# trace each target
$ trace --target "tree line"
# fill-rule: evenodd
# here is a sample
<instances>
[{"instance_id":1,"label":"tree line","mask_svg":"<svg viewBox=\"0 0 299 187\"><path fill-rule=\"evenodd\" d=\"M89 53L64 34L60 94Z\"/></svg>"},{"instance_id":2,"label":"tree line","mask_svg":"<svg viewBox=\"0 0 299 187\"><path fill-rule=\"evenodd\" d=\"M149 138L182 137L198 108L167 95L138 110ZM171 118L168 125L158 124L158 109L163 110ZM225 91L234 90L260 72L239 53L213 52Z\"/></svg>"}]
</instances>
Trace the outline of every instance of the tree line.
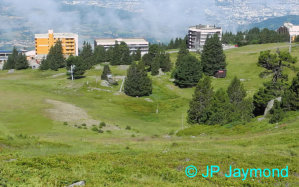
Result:
<instances>
[{"instance_id":1,"label":"tree line","mask_svg":"<svg viewBox=\"0 0 299 187\"><path fill-rule=\"evenodd\" d=\"M7 62L4 63L3 68L4 70L8 70L13 69L20 70L29 68L29 65L27 60L26 55L22 54L22 53L17 51L16 47L14 47L11 55L8 56L8 58Z\"/></svg>"},{"instance_id":2,"label":"tree line","mask_svg":"<svg viewBox=\"0 0 299 187\"><path fill-rule=\"evenodd\" d=\"M270 30L266 28L262 29L256 27L249 30L245 31L244 32L240 31L235 34L231 32L227 32L223 33L222 38L222 43L225 44L235 44L239 46L243 46L253 44L261 44L272 43L283 42L287 42L290 40L290 36L287 34L280 34L273 30Z\"/></svg>"}]
</instances>

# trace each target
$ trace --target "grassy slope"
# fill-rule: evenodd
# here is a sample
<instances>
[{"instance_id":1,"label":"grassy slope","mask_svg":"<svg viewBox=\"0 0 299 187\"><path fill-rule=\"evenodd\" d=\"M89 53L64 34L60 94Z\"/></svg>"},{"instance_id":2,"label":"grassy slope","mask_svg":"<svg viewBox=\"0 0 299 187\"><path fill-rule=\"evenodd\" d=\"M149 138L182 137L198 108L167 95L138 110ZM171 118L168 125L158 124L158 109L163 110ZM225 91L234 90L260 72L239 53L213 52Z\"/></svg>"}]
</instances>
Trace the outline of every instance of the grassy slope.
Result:
<instances>
[{"instance_id":1,"label":"grassy slope","mask_svg":"<svg viewBox=\"0 0 299 187\"><path fill-rule=\"evenodd\" d=\"M154 92L150 97L154 102L148 102L141 98L132 98L107 92L91 91L88 87L96 87L107 89L96 84L95 79L102 72L98 70L89 71L86 78L71 83L65 76L53 77L53 75L64 72L44 72L27 70L9 74L0 71L0 162L0 182L11 184L56 185L65 185L77 180L86 180L88 185L92 186L100 184L129 185L147 185L151 186L162 185L190 185L190 186L223 184L228 185L253 184L266 184L270 182L277 185L287 183L294 185L298 178L298 113L290 113L283 123L271 125L266 122L259 122L255 120L250 124L237 126L209 127L201 126L185 130L179 133L189 135L202 135L195 138L188 136L178 137L174 136L168 137L168 133L178 131L181 127L182 114L185 118L189 101L194 89L180 89L174 86L169 80L169 75L158 77L153 77ZM286 44L267 44L248 46L226 51L228 64L228 77L224 79L213 79L214 88L227 87L231 79L235 76L245 79L244 84L250 97L266 81L257 75L264 69L255 66L260 50L270 49L275 50L278 46L285 50ZM261 179L241 181L241 179L227 179L220 175L208 180L197 178L192 180L187 178L184 173L184 168L191 164L202 167L208 164L217 164L226 169L231 164L237 167L276 167L281 168L288 164L291 169L291 177L286 179ZM45 110L53 106L45 103L45 99L53 99L71 103L86 110L94 119L121 126L121 130L110 133L98 134L91 131L62 125L62 122L53 121L47 117ZM118 67L113 67L111 71L118 75L125 75L126 71ZM293 54L299 58L299 47L293 49ZM291 71L287 71L291 78L296 74ZM171 54L171 58L174 62L177 54ZM133 130L125 130L125 126L131 126ZM111 91L120 90L118 86ZM159 114L155 114L158 105Z\"/></svg>"}]
</instances>

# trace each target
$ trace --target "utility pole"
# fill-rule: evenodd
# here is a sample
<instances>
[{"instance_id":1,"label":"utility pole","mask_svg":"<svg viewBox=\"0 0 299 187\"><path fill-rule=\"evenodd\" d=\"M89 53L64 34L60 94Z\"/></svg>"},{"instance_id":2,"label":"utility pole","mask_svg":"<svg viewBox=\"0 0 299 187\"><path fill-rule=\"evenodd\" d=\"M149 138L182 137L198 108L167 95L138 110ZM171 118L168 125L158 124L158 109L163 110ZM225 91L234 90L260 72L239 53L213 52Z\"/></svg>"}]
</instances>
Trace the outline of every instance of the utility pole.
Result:
<instances>
[{"instance_id":1,"label":"utility pole","mask_svg":"<svg viewBox=\"0 0 299 187\"><path fill-rule=\"evenodd\" d=\"M292 36L290 34L290 40L289 49L289 53L293 52L292 51Z\"/></svg>"},{"instance_id":2,"label":"utility pole","mask_svg":"<svg viewBox=\"0 0 299 187\"><path fill-rule=\"evenodd\" d=\"M71 72L72 82L74 80L73 71L74 73L75 65L71 65L71 70L70 74Z\"/></svg>"}]
</instances>

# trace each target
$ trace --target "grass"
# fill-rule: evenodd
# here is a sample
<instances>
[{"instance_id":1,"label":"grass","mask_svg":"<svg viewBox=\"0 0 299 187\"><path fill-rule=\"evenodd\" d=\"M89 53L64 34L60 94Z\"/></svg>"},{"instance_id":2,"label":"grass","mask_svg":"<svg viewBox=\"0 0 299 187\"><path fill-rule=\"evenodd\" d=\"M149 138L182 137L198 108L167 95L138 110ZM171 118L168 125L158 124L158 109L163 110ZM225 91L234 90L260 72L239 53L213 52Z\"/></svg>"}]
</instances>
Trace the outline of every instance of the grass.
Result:
<instances>
[{"instance_id":1,"label":"grass","mask_svg":"<svg viewBox=\"0 0 299 187\"><path fill-rule=\"evenodd\" d=\"M9 75L6 70L0 73L0 185L17 186L64 186L69 185L76 181L85 180L88 186L194 186L213 186L217 185L232 186L265 186L282 185L297 186L299 156L298 141L299 135L298 112L289 112L285 120L278 124L270 124L266 121L258 122L256 118L250 124L240 125L229 124L224 126L199 126L189 127L185 121L188 105L195 88L185 89L178 89L170 80L170 73L160 77L153 77L153 95L143 98L133 98L123 95L116 94L121 84L112 88L103 87L95 79L101 75L101 70L94 69L87 72L85 78L73 82L67 79L66 75L54 76L65 72L65 70L43 72L34 70L18 71ZM228 76L224 79L213 79L213 85L215 89L227 87L233 77L237 76L242 79L250 97L268 79L262 79L257 75L264 70L256 65L259 51L269 49L275 51L278 46L283 50L287 50L287 44L267 44L242 47L226 51L228 66ZM187 178L184 171L188 165L194 165L202 169L205 165L219 165L225 173L230 165L241 168L259 167L264 168L284 168L287 164L290 169L289 178L260 178L243 181L239 178L225 178L221 172L216 177L207 179L197 177L193 179ZM119 130L104 131L104 133L95 132L90 129L76 128L71 125L64 125L64 121L53 121L46 111L53 106L45 102L46 98L72 104L85 110L91 118L119 127ZM111 67L112 72L116 75L123 76L127 74L124 67ZM299 58L299 48L295 47L292 54ZM296 72L287 70L290 81ZM175 63L177 54L172 52L171 59ZM94 90L90 88L101 88L112 92ZM184 123L182 131L182 118Z\"/></svg>"}]
</instances>

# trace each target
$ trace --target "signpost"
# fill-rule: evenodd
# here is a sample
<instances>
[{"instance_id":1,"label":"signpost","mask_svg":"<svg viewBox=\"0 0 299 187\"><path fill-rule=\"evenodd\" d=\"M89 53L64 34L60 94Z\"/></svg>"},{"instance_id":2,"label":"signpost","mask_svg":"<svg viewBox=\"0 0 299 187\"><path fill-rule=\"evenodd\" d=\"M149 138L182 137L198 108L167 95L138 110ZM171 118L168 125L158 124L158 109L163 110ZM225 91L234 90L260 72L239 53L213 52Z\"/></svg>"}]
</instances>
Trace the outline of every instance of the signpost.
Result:
<instances>
[{"instance_id":1,"label":"signpost","mask_svg":"<svg viewBox=\"0 0 299 187\"><path fill-rule=\"evenodd\" d=\"M76 66L75 65L71 65L71 70L70 71L72 79L73 82L74 78L73 73Z\"/></svg>"}]
</instances>

